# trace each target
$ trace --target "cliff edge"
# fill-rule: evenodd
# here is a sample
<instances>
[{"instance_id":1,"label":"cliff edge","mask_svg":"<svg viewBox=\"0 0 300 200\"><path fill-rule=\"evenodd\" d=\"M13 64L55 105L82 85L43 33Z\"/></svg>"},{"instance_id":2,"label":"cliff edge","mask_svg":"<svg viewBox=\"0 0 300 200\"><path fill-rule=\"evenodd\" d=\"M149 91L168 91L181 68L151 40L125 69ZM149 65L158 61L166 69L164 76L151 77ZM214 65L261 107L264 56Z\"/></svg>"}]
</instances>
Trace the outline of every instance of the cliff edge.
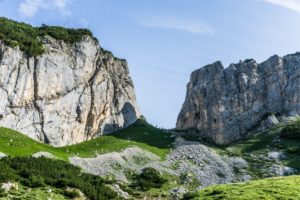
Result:
<instances>
[{"instance_id":1,"label":"cliff edge","mask_svg":"<svg viewBox=\"0 0 300 200\"><path fill-rule=\"evenodd\" d=\"M187 86L187 91L186 98L178 118L176 127L180 130L185 130L191 133L204 137L212 139L216 144L227 144L245 136L251 130L257 126L264 119L271 114L279 116L297 116L300 112L300 53L282 57L274 56L262 63L258 64L255 60L251 59L246 60L237 64L232 64L225 70L221 62L216 62L194 71L191 75L190 81Z\"/></svg>"},{"instance_id":2,"label":"cliff edge","mask_svg":"<svg viewBox=\"0 0 300 200\"><path fill-rule=\"evenodd\" d=\"M94 138L102 134L109 133L132 124L140 115L136 100L133 83L130 77L127 62L121 59L116 58L109 52L101 48L96 39L88 35L84 35L75 42L69 42L53 37L49 34L37 37L37 41L42 45L38 55L31 55L27 52L35 52L30 47L30 43L25 47L31 51L24 51L21 45L13 45L0 37L0 125L20 131L34 139L56 146L70 145ZM31 30L29 25L17 24L19 26L26 26L16 30Z\"/></svg>"}]
</instances>

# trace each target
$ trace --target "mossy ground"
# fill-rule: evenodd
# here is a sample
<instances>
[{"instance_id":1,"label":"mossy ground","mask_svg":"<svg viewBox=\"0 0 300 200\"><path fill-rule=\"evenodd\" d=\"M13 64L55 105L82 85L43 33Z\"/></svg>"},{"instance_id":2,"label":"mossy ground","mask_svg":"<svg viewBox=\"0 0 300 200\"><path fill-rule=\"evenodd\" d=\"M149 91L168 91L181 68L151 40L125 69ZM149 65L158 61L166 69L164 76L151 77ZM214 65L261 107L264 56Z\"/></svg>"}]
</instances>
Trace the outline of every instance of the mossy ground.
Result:
<instances>
[{"instance_id":1,"label":"mossy ground","mask_svg":"<svg viewBox=\"0 0 300 200\"><path fill-rule=\"evenodd\" d=\"M1 152L13 157L20 156L30 156L37 152L44 151L53 154L56 158L68 161L68 158L72 156L87 157L93 157L97 155L116 151L120 151L128 147L136 146L149 151L159 156L163 159L170 150L171 146L175 139L171 137L171 133L154 127L142 120L138 120L136 123L111 135L105 135L95 139L78 144L64 147L55 147L35 141L24 135L16 131L5 128L0 128L0 152Z\"/></svg>"},{"instance_id":2,"label":"mossy ground","mask_svg":"<svg viewBox=\"0 0 300 200\"><path fill-rule=\"evenodd\" d=\"M236 184L218 185L205 188L194 194L190 194L190 199L198 200L220 200L218 199L227 200L300 200L300 176L292 176L290 177L285 177L275 178Z\"/></svg>"}]
</instances>

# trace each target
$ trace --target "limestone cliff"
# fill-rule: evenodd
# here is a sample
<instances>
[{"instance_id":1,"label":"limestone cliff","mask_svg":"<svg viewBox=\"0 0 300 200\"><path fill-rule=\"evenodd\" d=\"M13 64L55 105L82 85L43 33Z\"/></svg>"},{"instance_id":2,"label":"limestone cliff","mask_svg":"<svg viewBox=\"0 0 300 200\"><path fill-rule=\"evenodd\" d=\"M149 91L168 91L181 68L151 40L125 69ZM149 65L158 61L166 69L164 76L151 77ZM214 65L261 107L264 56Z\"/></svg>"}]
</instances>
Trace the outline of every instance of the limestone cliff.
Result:
<instances>
[{"instance_id":1,"label":"limestone cliff","mask_svg":"<svg viewBox=\"0 0 300 200\"><path fill-rule=\"evenodd\" d=\"M137 119L140 114L137 106L133 84L130 77L126 61L116 58L109 52L102 49L96 40L89 36L84 36L82 40L73 44L67 44L61 40L57 40L49 36L41 38L45 51L43 54L36 57L31 57L26 54L17 47L12 48L0 41L0 125L14 129L26 134L32 138L38 140L57 146L69 145L91 139L105 133L109 133L118 129L129 125Z\"/></svg>"},{"instance_id":2,"label":"limestone cliff","mask_svg":"<svg viewBox=\"0 0 300 200\"><path fill-rule=\"evenodd\" d=\"M191 75L190 81L187 86L187 95L177 121L177 129L184 130L188 130L192 133L209 138L219 144L226 144L236 140L244 136L257 125L270 113L286 116L289 115L298 115L300 112L300 53L282 57L274 56L260 64L251 59L236 64L232 64L225 70L220 61L207 66L195 71Z\"/></svg>"}]
</instances>

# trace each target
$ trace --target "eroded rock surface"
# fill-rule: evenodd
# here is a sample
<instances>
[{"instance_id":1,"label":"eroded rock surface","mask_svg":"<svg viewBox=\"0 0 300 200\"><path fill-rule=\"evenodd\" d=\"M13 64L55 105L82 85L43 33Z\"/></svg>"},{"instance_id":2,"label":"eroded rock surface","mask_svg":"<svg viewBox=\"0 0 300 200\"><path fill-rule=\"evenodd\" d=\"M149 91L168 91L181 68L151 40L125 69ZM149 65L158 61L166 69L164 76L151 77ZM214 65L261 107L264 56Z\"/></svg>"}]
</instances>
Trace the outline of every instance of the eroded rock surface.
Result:
<instances>
[{"instance_id":1,"label":"eroded rock surface","mask_svg":"<svg viewBox=\"0 0 300 200\"><path fill-rule=\"evenodd\" d=\"M48 143L55 146L69 145L91 139L105 133L109 133L123 127L130 125L140 116L136 101L133 84L128 72L127 62L121 59L115 58L110 52L103 50L93 38L86 36L82 41L71 45L65 43L54 39L50 37L43 38L45 53L37 57L28 57L17 47L11 48L0 42L0 125L17 130L29 136L34 139Z\"/></svg>"},{"instance_id":2,"label":"eroded rock surface","mask_svg":"<svg viewBox=\"0 0 300 200\"><path fill-rule=\"evenodd\" d=\"M188 130L192 133L209 138L219 144L226 144L241 138L268 116L274 114L286 116L294 116L300 114L300 53L282 57L274 56L260 64L251 59L235 64L231 64L228 68L224 69L223 65L219 62L206 66L195 71L191 74L190 82L187 86L187 95L177 121L177 129L182 130Z\"/></svg>"}]
</instances>

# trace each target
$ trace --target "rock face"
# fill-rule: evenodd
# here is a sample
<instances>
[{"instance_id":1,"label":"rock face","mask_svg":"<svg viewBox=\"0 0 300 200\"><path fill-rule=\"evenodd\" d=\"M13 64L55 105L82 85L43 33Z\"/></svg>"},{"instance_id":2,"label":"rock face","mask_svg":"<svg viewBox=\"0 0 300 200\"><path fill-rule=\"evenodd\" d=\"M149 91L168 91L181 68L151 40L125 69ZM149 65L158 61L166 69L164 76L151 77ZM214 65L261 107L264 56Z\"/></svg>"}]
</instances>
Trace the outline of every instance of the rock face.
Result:
<instances>
[{"instance_id":1,"label":"rock face","mask_svg":"<svg viewBox=\"0 0 300 200\"><path fill-rule=\"evenodd\" d=\"M26 56L18 47L12 48L5 45L0 41L0 126L8 127L19 131L35 139L57 146L69 145L91 139L105 133L109 133L118 129L132 124L140 115L136 102L133 84L130 77L126 61L114 57L110 52L103 50L93 38L86 36L80 42L70 45L47 36L42 39L45 49L45 53L35 58Z\"/></svg>"},{"instance_id":2,"label":"rock face","mask_svg":"<svg viewBox=\"0 0 300 200\"><path fill-rule=\"evenodd\" d=\"M300 53L282 57L274 56L259 65L252 59L246 60L237 64L232 64L225 70L220 61L194 71L191 75L190 81L187 86L187 95L177 121L177 129L182 130L187 130L200 136L209 138L218 144L226 144L236 140L244 136L264 119L273 113L279 115L298 115L300 112Z\"/></svg>"}]
</instances>

